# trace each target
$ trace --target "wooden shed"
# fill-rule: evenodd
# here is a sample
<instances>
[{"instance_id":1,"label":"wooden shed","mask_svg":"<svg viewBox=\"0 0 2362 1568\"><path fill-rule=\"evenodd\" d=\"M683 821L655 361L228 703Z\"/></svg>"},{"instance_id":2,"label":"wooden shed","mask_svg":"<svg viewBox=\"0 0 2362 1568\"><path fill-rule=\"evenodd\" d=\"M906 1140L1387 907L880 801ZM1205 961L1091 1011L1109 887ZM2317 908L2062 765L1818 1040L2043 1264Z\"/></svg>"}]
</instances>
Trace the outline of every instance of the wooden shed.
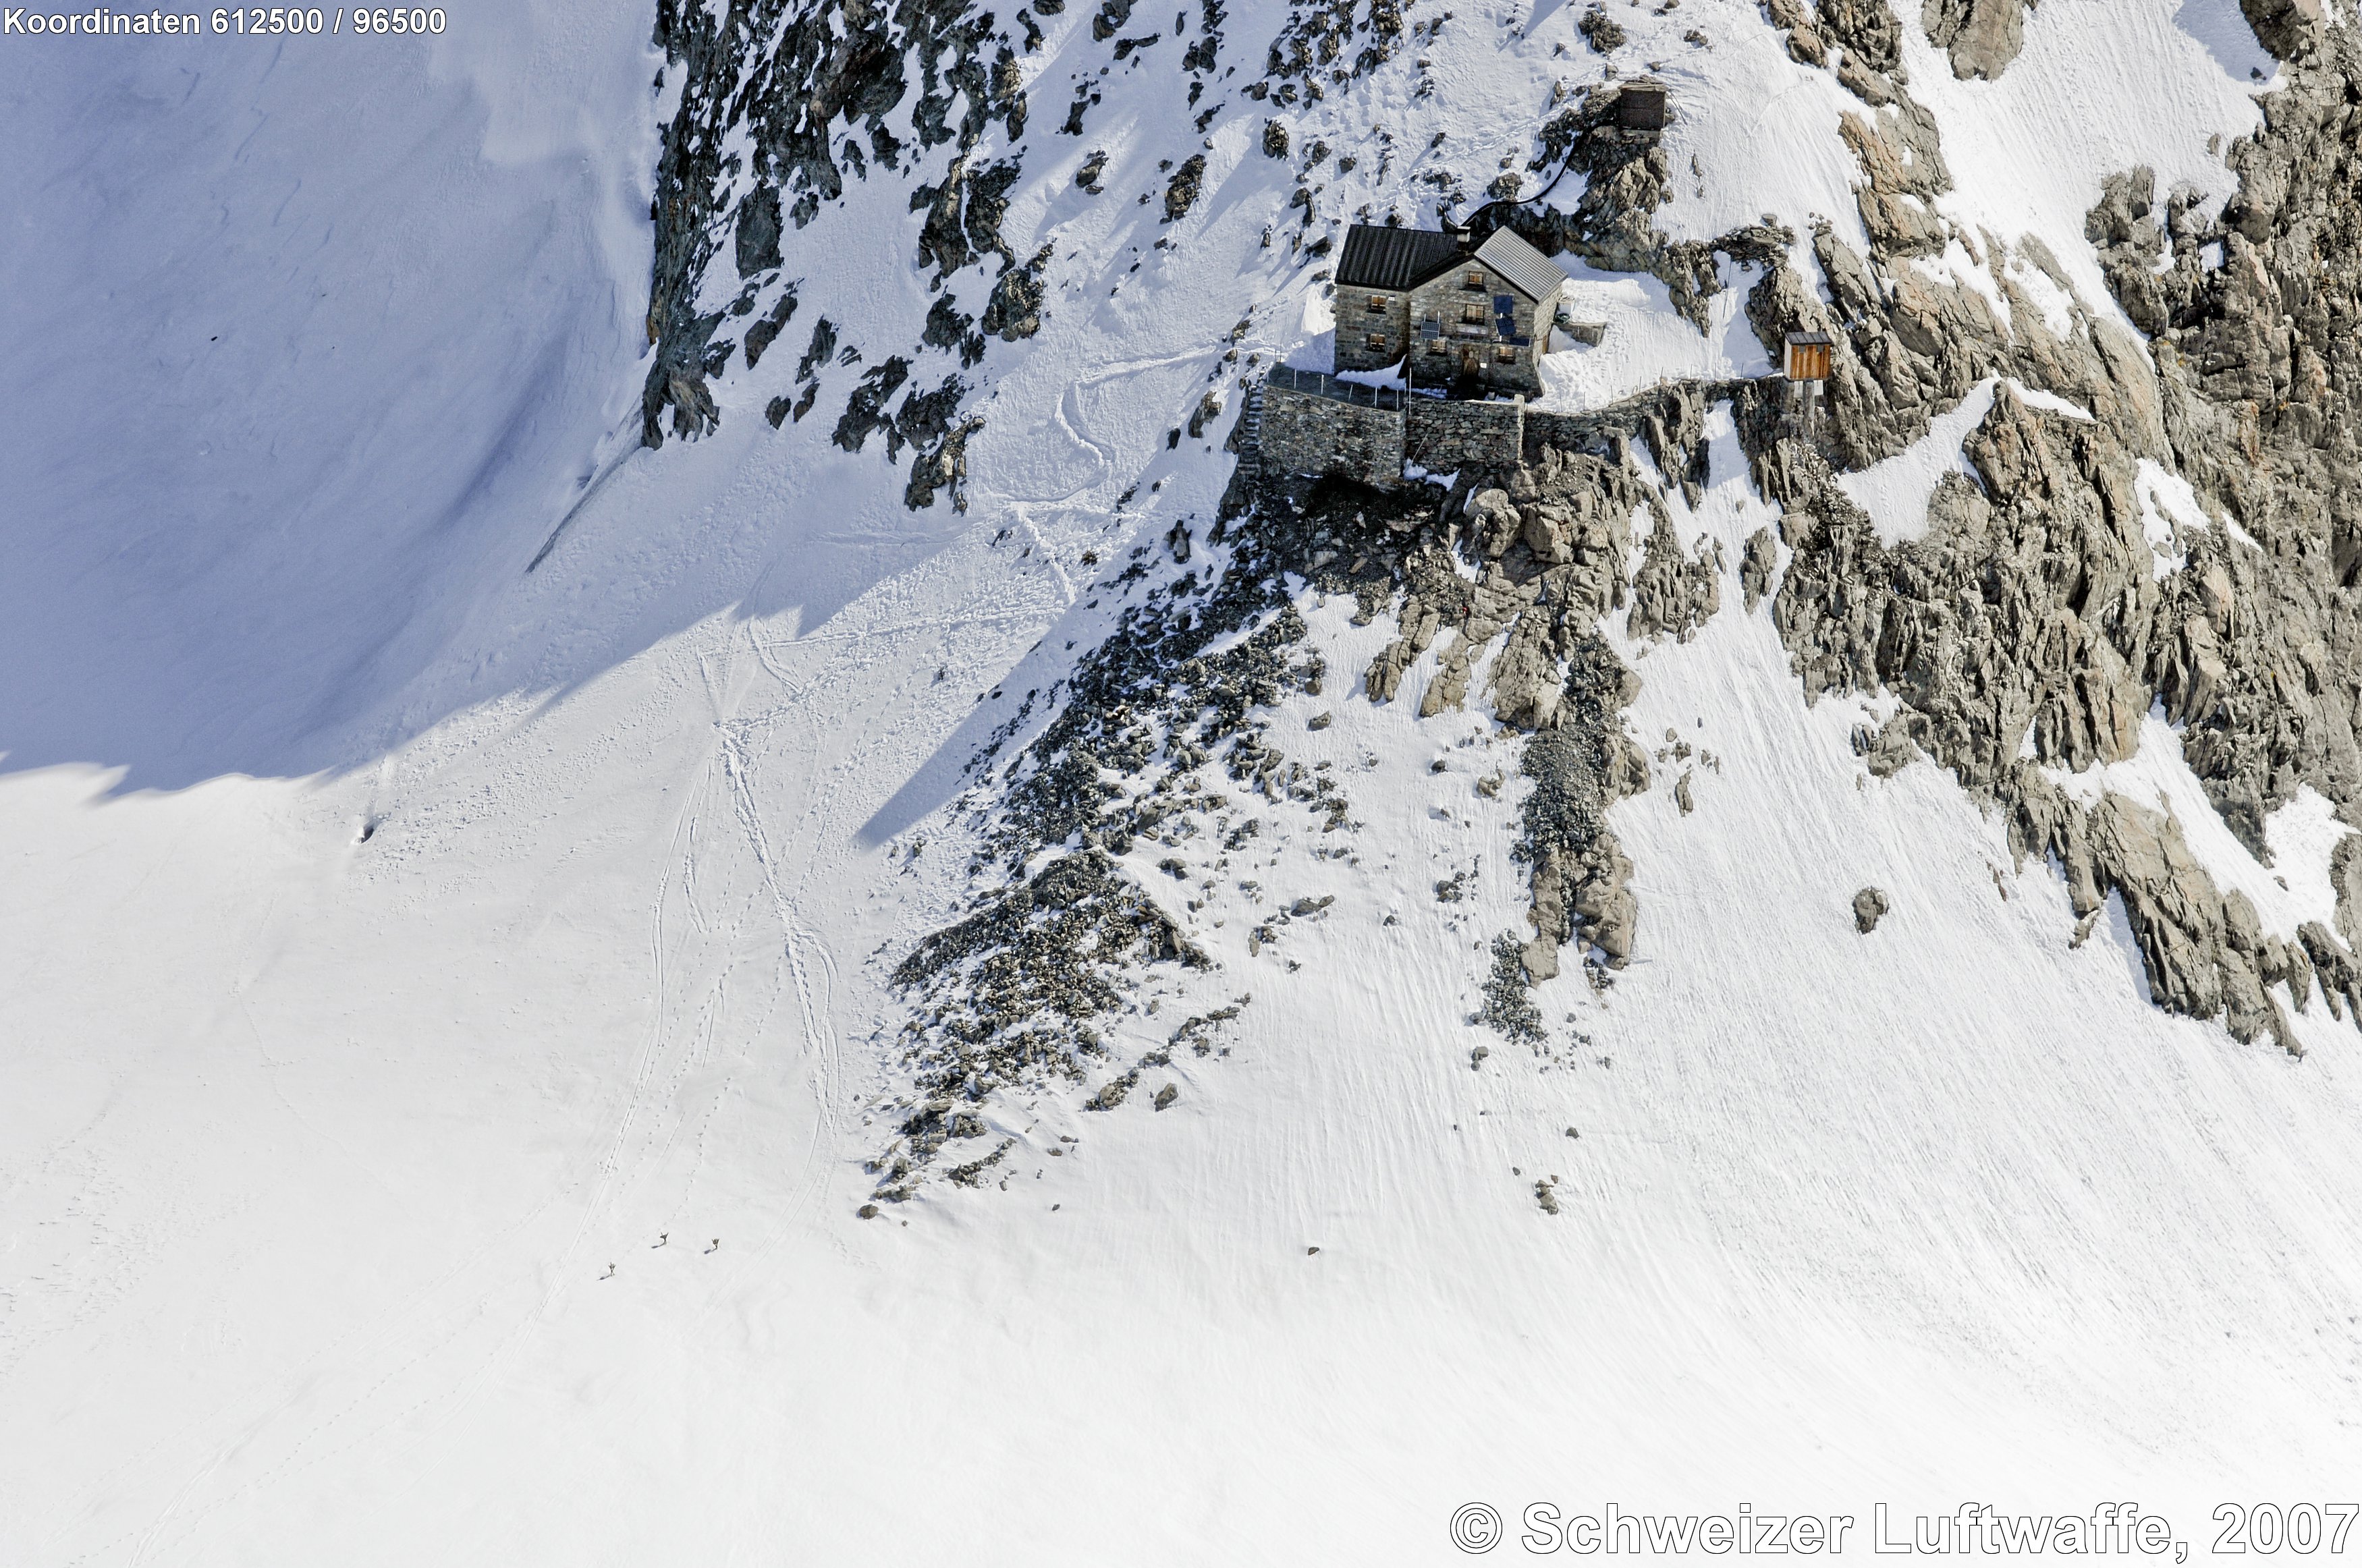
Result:
<instances>
[{"instance_id":1,"label":"wooden shed","mask_svg":"<svg viewBox=\"0 0 2362 1568\"><path fill-rule=\"evenodd\" d=\"M1829 378L1831 367L1832 338L1827 335L1817 333L1790 333L1785 339L1784 372L1788 381L1819 382Z\"/></svg>"},{"instance_id":2,"label":"wooden shed","mask_svg":"<svg viewBox=\"0 0 2362 1568\"><path fill-rule=\"evenodd\" d=\"M1661 84L1647 81L1635 81L1622 85L1616 101L1617 123L1620 128L1653 131L1663 130L1667 122L1666 89Z\"/></svg>"}]
</instances>

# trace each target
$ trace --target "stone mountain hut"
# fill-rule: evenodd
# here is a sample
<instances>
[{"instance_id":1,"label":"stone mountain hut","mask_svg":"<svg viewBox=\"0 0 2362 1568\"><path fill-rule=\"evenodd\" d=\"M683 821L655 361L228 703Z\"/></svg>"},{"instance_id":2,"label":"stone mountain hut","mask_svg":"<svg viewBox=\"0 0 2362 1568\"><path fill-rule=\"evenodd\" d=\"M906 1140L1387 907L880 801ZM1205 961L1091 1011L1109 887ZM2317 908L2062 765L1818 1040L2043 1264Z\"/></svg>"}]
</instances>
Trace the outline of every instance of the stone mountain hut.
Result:
<instances>
[{"instance_id":1,"label":"stone mountain hut","mask_svg":"<svg viewBox=\"0 0 2362 1568\"><path fill-rule=\"evenodd\" d=\"M1542 392L1538 365L1569 281L1559 266L1509 229L1499 229L1472 248L1463 231L1428 231L1356 225L1350 226L1336 271L1336 330L1334 367L1339 371L1383 370L1402 363L1408 384L1473 394Z\"/></svg>"}]
</instances>

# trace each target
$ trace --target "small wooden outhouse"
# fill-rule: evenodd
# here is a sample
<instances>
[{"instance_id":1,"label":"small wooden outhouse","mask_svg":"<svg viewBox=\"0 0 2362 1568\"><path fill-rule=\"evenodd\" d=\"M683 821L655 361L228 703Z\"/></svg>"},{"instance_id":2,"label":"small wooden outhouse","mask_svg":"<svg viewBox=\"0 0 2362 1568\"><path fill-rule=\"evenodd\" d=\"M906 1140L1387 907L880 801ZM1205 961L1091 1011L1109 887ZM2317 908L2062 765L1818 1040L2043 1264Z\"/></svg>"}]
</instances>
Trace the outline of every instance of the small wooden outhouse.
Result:
<instances>
[{"instance_id":1,"label":"small wooden outhouse","mask_svg":"<svg viewBox=\"0 0 2362 1568\"><path fill-rule=\"evenodd\" d=\"M1830 375L1832 341L1828 335L1818 333L1789 333L1785 339L1784 372L1787 381L1816 382L1827 381Z\"/></svg>"}]
</instances>

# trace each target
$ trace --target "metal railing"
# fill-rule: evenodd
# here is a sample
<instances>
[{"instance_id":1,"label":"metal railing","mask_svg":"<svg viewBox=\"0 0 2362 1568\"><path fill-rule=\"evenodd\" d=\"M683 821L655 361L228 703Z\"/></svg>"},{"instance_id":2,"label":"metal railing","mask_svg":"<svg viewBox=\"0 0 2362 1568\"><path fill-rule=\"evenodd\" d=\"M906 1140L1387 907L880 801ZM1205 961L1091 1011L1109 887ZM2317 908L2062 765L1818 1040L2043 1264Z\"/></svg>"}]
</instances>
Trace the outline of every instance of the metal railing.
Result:
<instances>
[{"instance_id":1,"label":"metal railing","mask_svg":"<svg viewBox=\"0 0 2362 1568\"><path fill-rule=\"evenodd\" d=\"M1326 373L1276 365L1268 374L1267 384L1275 388L1384 410L1399 411L1403 405L1401 390L1341 380Z\"/></svg>"}]
</instances>

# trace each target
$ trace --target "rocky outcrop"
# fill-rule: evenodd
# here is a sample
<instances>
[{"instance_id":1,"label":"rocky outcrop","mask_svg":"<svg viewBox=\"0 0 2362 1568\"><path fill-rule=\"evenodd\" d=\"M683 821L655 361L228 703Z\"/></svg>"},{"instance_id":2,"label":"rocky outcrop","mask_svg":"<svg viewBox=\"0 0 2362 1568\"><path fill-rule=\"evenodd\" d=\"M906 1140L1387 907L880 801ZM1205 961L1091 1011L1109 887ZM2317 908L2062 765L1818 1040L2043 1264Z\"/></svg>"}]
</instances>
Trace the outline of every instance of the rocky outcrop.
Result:
<instances>
[{"instance_id":1,"label":"rocky outcrop","mask_svg":"<svg viewBox=\"0 0 2362 1568\"><path fill-rule=\"evenodd\" d=\"M2073 769L2130 756L2148 700L2135 673L2145 665L2158 593L2130 482L2132 463L2103 431L2028 407L2005 388L1963 447L1984 485L1949 475L1937 489L1926 538L1895 550L1880 545L1868 517L1833 485L1808 481L1782 525L1794 552L1773 613L1810 697L1830 690L1890 690L1909 707L1908 738L1953 768L1971 789L1991 796L2009 777L2023 744L2040 760Z\"/></svg>"},{"instance_id":2,"label":"rocky outcrop","mask_svg":"<svg viewBox=\"0 0 2362 1568\"><path fill-rule=\"evenodd\" d=\"M1922 21L1930 42L1948 52L1954 77L1960 79L1997 79L2023 48L2025 13L2033 0L1925 0Z\"/></svg>"},{"instance_id":3,"label":"rocky outcrop","mask_svg":"<svg viewBox=\"0 0 2362 1568\"><path fill-rule=\"evenodd\" d=\"M1630 519L1646 507L1664 517L1663 503L1630 460L1544 446L1533 466L1520 465L1456 491L1440 530L1423 530L1406 565L1406 590L1397 606L1399 635L1370 666L1364 687L1374 701L1395 700L1407 665L1443 636L1437 671L1421 698L1422 717L1465 701L1479 655L1498 638L1484 685L1496 721L1530 733L1519 767L1532 781L1514 856L1528 872L1531 939L1505 948L1493 985L1506 973L1529 986L1558 976L1565 945L1579 942L1603 968L1622 968L1633 951L1639 911L1627 884L1632 868L1603 817L1612 801L1647 788L1647 757L1624 734L1621 714L1639 686L1596 632L1601 617L1628 602L1623 564L1631 548ZM1648 579L1650 602L1640 635L1676 634L1718 602L1712 561L1675 550L1667 568ZM1525 1012L1489 1003L1485 1015L1514 1038L1525 1037L1504 1021ZM1481 573L1473 585L1451 564L1456 555Z\"/></svg>"},{"instance_id":4,"label":"rocky outcrop","mask_svg":"<svg viewBox=\"0 0 2362 1568\"><path fill-rule=\"evenodd\" d=\"M1890 898L1883 890L1875 887L1864 887L1854 895L1850 905L1858 933L1867 935L1874 932L1881 920L1892 908Z\"/></svg>"},{"instance_id":5,"label":"rocky outcrop","mask_svg":"<svg viewBox=\"0 0 2362 1568\"><path fill-rule=\"evenodd\" d=\"M2335 195L2356 179L2356 50L2296 19L2285 87L2266 100L2266 130L2228 152L2242 185L2212 225L2193 193L2158 193L2148 170L2110 178L2085 226L2113 292L2150 345L2092 315L2039 242L2021 240L2017 258L2070 297L2069 331L2056 335L2011 274L1995 268L2012 311L2006 327L1965 292L1934 286L1898 263L1935 244L1996 245L1946 226L1923 200L1939 182L1940 151L1905 98L1893 114L1849 124L1873 250L1859 257L1824 230L1814 245L1828 301L1784 271L1767 278L1749 300L1760 335L1816 326L1836 336L1828 428L1816 442L1794 439L1767 414L1739 422L1759 483L1785 508L1780 536L1792 551L1772 609L1806 692L1884 690L1901 702L1890 722L1856 731L1855 750L1882 777L1925 754L2009 814L2014 845L2061 867L2083 930L2119 900L2158 1006L2297 1048L2283 1005L2305 1006L2316 980L2339 1010L2354 959L2356 852L2338 852L2339 933L2312 923L2291 941L2266 934L2246 899L2219 888L2191 854L2179 824L2121 797L2069 795L2055 779L2133 755L2152 707L2180 726L2182 755L2227 826L2267 863L2264 819L2310 785L2347 814L2362 808L2362 527L2345 520L2362 469L2348 389L2362 384L2362 229ZM1936 488L1923 538L1885 546L1832 478L1893 453L1986 377L1995 380L1992 406L1963 445L1976 479L1948 474ZM1742 583L1767 582L1777 557L1769 543L1742 566ZM2158 472L2187 480L2196 509L2160 501ZM2091 417L2035 406L2012 382L2056 394Z\"/></svg>"},{"instance_id":6,"label":"rocky outcrop","mask_svg":"<svg viewBox=\"0 0 2362 1568\"><path fill-rule=\"evenodd\" d=\"M2317 43L2301 42L2282 89L2265 98L2265 130L2228 150L2242 184L2212 226L2187 193L2169 193L2160 215L2147 170L2110 182L2088 225L2126 313L2154 331L2162 428L2173 465L2216 525L2184 530L2188 566L2166 582L2149 675L2172 715L2186 725L2184 752L2234 832L2263 855L2262 819L2308 784L2349 811L2362 799L2362 755L2355 734L2362 693L2362 520L2349 502L2362 488L2362 229L2343 193L2362 179L2355 102L2362 53L2342 29Z\"/></svg>"},{"instance_id":7,"label":"rocky outcrop","mask_svg":"<svg viewBox=\"0 0 2362 1568\"><path fill-rule=\"evenodd\" d=\"M1647 756L1624 734L1620 712L1639 692L1639 680L1595 634L1589 634L1569 649L1563 695L1551 724L1529 741L1519 767L1534 785L1525 801L1515 856L1529 868L1532 938L1520 954L1528 977L1539 982L1560 972L1560 949L1575 940L1595 950L1606 968L1624 967L1637 940L1639 907L1628 885L1633 867L1603 818L1608 805L1648 788Z\"/></svg>"},{"instance_id":8,"label":"rocky outcrop","mask_svg":"<svg viewBox=\"0 0 2362 1568\"><path fill-rule=\"evenodd\" d=\"M1164 198L1164 222L1170 223L1177 221L1187 215L1195 203L1201 189L1207 163L1206 157L1201 153L1192 155L1173 171Z\"/></svg>"},{"instance_id":9,"label":"rocky outcrop","mask_svg":"<svg viewBox=\"0 0 2362 1568\"><path fill-rule=\"evenodd\" d=\"M1340 87L1370 72L1394 55L1405 30L1400 0L1310 0L1294 7L1267 49L1264 77L1253 94L1282 103L1296 103L1298 93L1314 101L1321 101L1329 88Z\"/></svg>"},{"instance_id":10,"label":"rocky outcrop","mask_svg":"<svg viewBox=\"0 0 2362 1568\"><path fill-rule=\"evenodd\" d=\"M1577 23L1578 30L1593 51L1606 55L1623 46L1628 40L1627 31L1611 17L1602 6L1595 4L1586 8Z\"/></svg>"},{"instance_id":11,"label":"rocky outcrop","mask_svg":"<svg viewBox=\"0 0 2362 1568\"><path fill-rule=\"evenodd\" d=\"M1851 111L1840 116L1840 133L1868 178L1855 198L1864 226L1876 247L1901 256L1939 253L1948 239L1948 227L1936 212L1932 201L1950 189L1952 182L1942 157L1933 117L1913 101L1899 100L1896 114L1880 116L1876 125Z\"/></svg>"},{"instance_id":12,"label":"rocky outcrop","mask_svg":"<svg viewBox=\"0 0 2362 1568\"><path fill-rule=\"evenodd\" d=\"M2265 933L2250 900L2235 890L2225 897L2189 851L2178 822L2112 794L2085 812L2029 767L2016 794L2010 835L2019 854L2054 856L2065 875L2072 906L2088 928L2112 895L2117 898L2140 951L2153 1002L2168 1010L2202 1019L2219 1018L2234 1036L2246 1042L2267 1033L2294 1055L2302 1051L2269 987L2283 986L2301 1010L2307 1005L2318 966L2334 1013L2351 955L2317 925L2306 926L2293 944Z\"/></svg>"},{"instance_id":13,"label":"rocky outcrop","mask_svg":"<svg viewBox=\"0 0 2362 1568\"><path fill-rule=\"evenodd\" d=\"M1778 569L1778 546L1770 528L1757 528L1747 539L1742 555L1739 570L1745 613L1753 614L1761 601L1771 591L1772 579Z\"/></svg>"},{"instance_id":14,"label":"rocky outcrop","mask_svg":"<svg viewBox=\"0 0 2362 1568\"><path fill-rule=\"evenodd\" d=\"M1646 540L1642 563L1634 579L1626 631L1635 638L1669 635L1685 642L1720 608L1720 579L1726 568L1719 544L1702 540L1696 556L1686 554L1675 540L1670 516L1661 513Z\"/></svg>"},{"instance_id":15,"label":"rocky outcrop","mask_svg":"<svg viewBox=\"0 0 2362 1568\"><path fill-rule=\"evenodd\" d=\"M2241 0L2241 10L2259 39L2277 58L2294 61L2311 55L2322 39L2328 23L2323 0Z\"/></svg>"},{"instance_id":16,"label":"rocky outcrop","mask_svg":"<svg viewBox=\"0 0 2362 1568\"><path fill-rule=\"evenodd\" d=\"M1005 341L1017 341L1032 336L1040 330L1042 307L1047 292L1043 274L1054 249L1044 245L1026 264L1004 271L997 281L980 319L980 329Z\"/></svg>"},{"instance_id":17,"label":"rocky outcrop","mask_svg":"<svg viewBox=\"0 0 2362 1568\"><path fill-rule=\"evenodd\" d=\"M998 258L1002 275L987 309L988 331L1016 338L1039 327L1042 258L1021 269L999 233L1019 163L980 156L987 130L997 124L1009 145L1021 138L1028 109L1014 45L970 0L919 0L885 10L860 0L830 0L802 7L765 0L723 10L659 0L654 39L681 83L678 107L665 132L651 215L657 227L647 335L656 350L642 393L642 441L649 446L712 430L721 417L706 382L724 370L734 346L723 334L731 320L753 315L743 340L750 370L771 347L795 306L795 282L781 280L783 229L804 227L874 166L900 175L944 143L956 143L942 179L914 187L911 210L924 212L917 259L937 269L937 280L980 259ZM889 420L878 402L893 377L871 370L855 389L836 437L856 447L871 428L889 427L890 453L913 431L925 431L907 493L922 506L962 469L964 437L975 427L919 392ZM957 354L964 368L982 359L983 339L947 297L939 297L921 337L922 347ZM738 291L723 308L700 310L721 245L729 245ZM820 389L805 366L803 396L769 399L765 414L775 427L809 411ZM889 126L907 105L915 147Z\"/></svg>"}]
</instances>

